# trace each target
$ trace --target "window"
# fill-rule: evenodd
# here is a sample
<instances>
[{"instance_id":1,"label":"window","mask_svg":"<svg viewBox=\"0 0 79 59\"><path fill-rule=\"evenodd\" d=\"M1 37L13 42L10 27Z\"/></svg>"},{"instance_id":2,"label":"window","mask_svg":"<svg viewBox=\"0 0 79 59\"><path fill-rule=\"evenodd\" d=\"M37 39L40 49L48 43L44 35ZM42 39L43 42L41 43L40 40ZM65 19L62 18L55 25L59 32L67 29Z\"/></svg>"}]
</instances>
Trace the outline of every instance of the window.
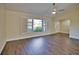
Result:
<instances>
[{"instance_id":1,"label":"window","mask_svg":"<svg viewBox=\"0 0 79 59\"><path fill-rule=\"evenodd\" d=\"M27 28L29 33L30 32L45 32L46 30L47 25L46 20L34 19L28 19Z\"/></svg>"}]
</instances>

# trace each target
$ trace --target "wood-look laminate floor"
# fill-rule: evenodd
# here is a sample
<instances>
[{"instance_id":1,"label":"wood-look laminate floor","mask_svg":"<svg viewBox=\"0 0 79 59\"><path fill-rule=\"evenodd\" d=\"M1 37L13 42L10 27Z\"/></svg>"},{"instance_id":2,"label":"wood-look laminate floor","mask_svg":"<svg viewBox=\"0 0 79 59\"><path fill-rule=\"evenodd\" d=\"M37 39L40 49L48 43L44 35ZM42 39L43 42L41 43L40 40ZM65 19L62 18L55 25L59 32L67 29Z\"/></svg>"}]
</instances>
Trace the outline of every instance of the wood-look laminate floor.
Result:
<instances>
[{"instance_id":1,"label":"wood-look laminate floor","mask_svg":"<svg viewBox=\"0 0 79 59\"><path fill-rule=\"evenodd\" d=\"M1 54L6 55L78 55L79 53L79 40L74 39L70 39L67 34L64 34L60 33L58 34L53 35L43 36L39 37L31 38L20 40L15 41L7 42Z\"/></svg>"}]
</instances>

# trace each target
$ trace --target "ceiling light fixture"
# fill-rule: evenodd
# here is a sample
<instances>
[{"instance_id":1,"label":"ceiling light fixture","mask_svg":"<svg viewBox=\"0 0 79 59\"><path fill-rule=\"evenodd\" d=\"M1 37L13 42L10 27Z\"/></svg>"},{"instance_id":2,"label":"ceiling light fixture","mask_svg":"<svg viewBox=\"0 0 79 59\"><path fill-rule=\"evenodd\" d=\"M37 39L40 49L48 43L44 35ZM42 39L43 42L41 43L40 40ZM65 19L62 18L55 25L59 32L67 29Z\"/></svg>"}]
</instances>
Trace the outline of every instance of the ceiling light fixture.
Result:
<instances>
[{"instance_id":1,"label":"ceiling light fixture","mask_svg":"<svg viewBox=\"0 0 79 59\"><path fill-rule=\"evenodd\" d=\"M58 13L56 11L56 7L54 2L53 5L53 9L52 14L56 15L54 14Z\"/></svg>"},{"instance_id":2,"label":"ceiling light fixture","mask_svg":"<svg viewBox=\"0 0 79 59\"><path fill-rule=\"evenodd\" d=\"M55 10L54 12L53 10L52 14L56 14Z\"/></svg>"}]
</instances>

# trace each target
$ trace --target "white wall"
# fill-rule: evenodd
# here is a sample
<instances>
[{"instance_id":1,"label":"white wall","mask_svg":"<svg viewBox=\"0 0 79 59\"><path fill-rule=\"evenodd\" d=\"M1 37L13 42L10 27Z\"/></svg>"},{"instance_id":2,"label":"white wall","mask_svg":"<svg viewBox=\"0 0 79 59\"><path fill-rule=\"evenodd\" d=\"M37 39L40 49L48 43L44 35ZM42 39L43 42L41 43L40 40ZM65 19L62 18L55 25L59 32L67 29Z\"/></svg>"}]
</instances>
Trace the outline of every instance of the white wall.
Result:
<instances>
[{"instance_id":1,"label":"white wall","mask_svg":"<svg viewBox=\"0 0 79 59\"><path fill-rule=\"evenodd\" d=\"M60 32L60 21L56 21L54 22L55 26L55 31L56 33Z\"/></svg>"},{"instance_id":2,"label":"white wall","mask_svg":"<svg viewBox=\"0 0 79 59\"><path fill-rule=\"evenodd\" d=\"M61 33L65 33L69 34L70 26L70 20L66 19L65 20L61 20L60 23L60 31Z\"/></svg>"},{"instance_id":3,"label":"white wall","mask_svg":"<svg viewBox=\"0 0 79 59\"><path fill-rule=\"evenodd\" d=\"M79 9L77 9L74 14L75 16L71 18L71 22L70 33L70 37L72 38L79 39ZM76 14L75 15L75 13L76 13Z\"/></svg>"},{"instance_id":4,"label":"white wall","mask_svg":"<svg viewBox=\"0 0 79 59\"><path fill-rule=\"evenodd\" d=\"M64 22L60 22L61 26L60 25L61 28L60 29L61 31L59 32L67 32L65 33L69 32L69 36L70 38L74 38L79 39L79 6L78 5L74 5L68 9L66 9L64 13L61 15L62 14L57 15L56 20L58 19L59 20L65 19L65 20L69 19L70 21L70 26L69 31L65 25L67 24L67 23L63 21Z\"/></svg>"},{"instance_id":5,"label":"white wall","mask_svg":"<svg viewBox=\"0 0 79 59\"><path fill-rule=\"evenodd\" d=\"M55 32L53 20L50 18L44 18L47 19L48 23L48 25L47 28L48 26L47 32L36 32L38 33L34 32L30 33L26 32L25 25L24 27L25 23L25 18L27 20L29 18L37 18L40 16L35 16L35 15L28 14L21 12L9 10L7 10L6 15L6 25L7 39L8 41L13 40L25 38L36 36L43 35L45 35ZM40 18L41 18L42 17L40 17Z\"/></svg>"},{"instance_id":6,"label":"white wall","mask_svg":"<svg viewBox=\"0 0 79 59\"><path fill-rule=\"evenodd\" d=\"M78 5L74 5L72 9L71 7L70 10L65 12L65 16L64 14L63 18L68 19L70 19L70 23L69 36L71 38L79 39L79 6Z\"/></svg>"},{"instance_id":7,"label":"white wall","mask_svg":"<svg viewBox=\"0 0 79 59\"><path fill-rule=\"evenodd\" d=\"M69 19L67 20L68 19L64 20L57 20L57 18L54 22L55 26L54 24L55 28L55 32L58 33L64 33L69 34L70 26L70 20Z\"/></svg>"},{"instance_id":8,"label":"white wall","mask_svg":"<svg viewBox=\"0 0 79 59\"><path fill-rule=\"evenodd\" d=\"M5 25L5 8L3 7L6 7L2 4L0 4L0 54L6 42L6 35L5 28L6 30Z\"/></svg>"}]
</instances>

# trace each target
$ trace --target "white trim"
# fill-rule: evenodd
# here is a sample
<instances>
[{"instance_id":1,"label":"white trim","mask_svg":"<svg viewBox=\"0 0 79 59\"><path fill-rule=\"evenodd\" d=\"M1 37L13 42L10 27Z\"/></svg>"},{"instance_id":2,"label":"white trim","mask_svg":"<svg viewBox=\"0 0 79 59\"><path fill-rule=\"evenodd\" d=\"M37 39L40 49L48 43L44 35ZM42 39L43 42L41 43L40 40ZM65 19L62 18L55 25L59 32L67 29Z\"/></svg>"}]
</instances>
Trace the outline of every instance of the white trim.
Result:
<instances>
[{"instance_id":1,"label":"white trim","mask_svg":"<svg viewBox=\"0 0 79 59\"><path fill-rule=\"evenodd\" d=\"M61 31L59 32L62 33L69 34L69 32L65 32Z\"/></svg>"},{"instance_id":2,"label":"white trim","mask_svg":"<svg viewBox=\"0 0 79 59\"><path fill-rule=\"evenodd\" d=\"M6 44L6 40L4 43L5 44L3 44L1 49L0 50L0 55L1 53L4 48Z\"/></svg>"},{"instance_id":3,"label":"white trim","mask_svg":"<svg viewBox=\"0 0 79 59\"><path fill-rule=\"evenodd\" d=\"M54 33L46 33L39 35L27 36L18 37L16 38L8 39L5 41L9 41L20 40L26 38L36 37L39 36L43 36L52 34L56 34Z\"/></svg>"},{"instance_id":4,"label":"white trim","mask_svg":"<svg viewBox=\"0 0 79 59\"><path fill-rule=\"evenodd\" d=\"M79 41L79 37L73 36L68 36L71 38L78 39Z\"/></svg>"}]
</instances>

